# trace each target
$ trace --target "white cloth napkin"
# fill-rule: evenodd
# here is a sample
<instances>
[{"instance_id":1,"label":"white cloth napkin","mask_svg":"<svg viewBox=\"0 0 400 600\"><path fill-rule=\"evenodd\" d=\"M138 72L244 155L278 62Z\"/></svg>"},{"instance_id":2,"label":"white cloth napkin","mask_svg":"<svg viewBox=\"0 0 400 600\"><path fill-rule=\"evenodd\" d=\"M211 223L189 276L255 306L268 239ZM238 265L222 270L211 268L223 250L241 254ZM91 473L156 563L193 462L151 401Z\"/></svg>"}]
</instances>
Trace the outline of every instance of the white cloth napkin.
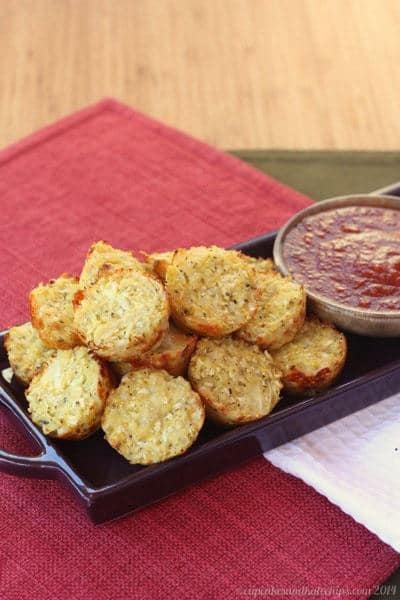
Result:
<instances>
[{"instance_id":1,"label":"white cloth napkin","mask_svg":"<svg viewBox=\"0 0 400 600\"><path fill-rule=\"evenodd\" d=\"M322 494L400 553L400 394L396 394L376 404L265 453L264 456L276 466L289 473L298 477Z\"/></svg>"}]
</instances>

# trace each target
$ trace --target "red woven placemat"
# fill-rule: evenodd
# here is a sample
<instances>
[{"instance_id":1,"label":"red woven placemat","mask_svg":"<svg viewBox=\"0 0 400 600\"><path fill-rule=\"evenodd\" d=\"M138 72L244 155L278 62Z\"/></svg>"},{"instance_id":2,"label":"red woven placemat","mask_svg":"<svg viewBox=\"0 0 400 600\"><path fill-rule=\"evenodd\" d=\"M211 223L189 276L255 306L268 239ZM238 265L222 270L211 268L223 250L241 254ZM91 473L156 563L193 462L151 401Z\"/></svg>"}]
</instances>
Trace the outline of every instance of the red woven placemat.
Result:
<instances>
[{"instance_id":1,"label":"red woven placemat","mask_svg":"<svg viewBox=\"0 0 400 600\"><path fill-rule=\"evenodd\" d=\"M0 596L2 600L45 599L101 600L187 598L231 598L254 594L296 598L305 597L363 598L400 563L400 556L302 482L281 472L261 458L231 472L191 488L163 502L114 523L94 527L69 494L58 482L24 480L0 474ZM26 294L32 285L65 271L78 272L89 243L101 238L121 247L152 250L192 244L230 244L275 228L309 200L240 162L145 117L113 101L105 101L60 122L0 154L0 260L1 328L27 319ZM19 450L25 449L2 415L0 422L0 444Z\"/></svg>"}]
</instances>

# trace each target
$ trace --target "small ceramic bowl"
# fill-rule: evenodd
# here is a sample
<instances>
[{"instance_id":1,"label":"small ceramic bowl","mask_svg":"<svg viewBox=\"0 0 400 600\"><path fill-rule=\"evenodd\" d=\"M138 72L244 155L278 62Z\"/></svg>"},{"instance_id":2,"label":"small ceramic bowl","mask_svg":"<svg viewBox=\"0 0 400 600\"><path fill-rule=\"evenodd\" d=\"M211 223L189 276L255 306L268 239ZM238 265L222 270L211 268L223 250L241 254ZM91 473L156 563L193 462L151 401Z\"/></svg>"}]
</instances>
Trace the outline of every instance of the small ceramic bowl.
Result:
<instances>
[{"instance_id":1,"label":"small ceramic bowl","mask_svg":"<svg viewBox=\"0 0 400 600\"><path fill-rule=\"evenodd\" d=\"M337 302L329 297L325 297L310 290L305 286L311 310L322 318L334 322L339 328L359 334L376 337L395 337L400 336L400 311L379 311L354 307ZM283 249L288 232L294 228L298 223L308 216L337 208L351 206L375 206L389 208L400 209L400 197L385 195L350 195L325 200L312 205L293 216L280 230L275 241L273 251L274 261L281 272L286 275L291 274L295 279L295 274L290 272L283 256Z\"/></svg>"}]
</instances>

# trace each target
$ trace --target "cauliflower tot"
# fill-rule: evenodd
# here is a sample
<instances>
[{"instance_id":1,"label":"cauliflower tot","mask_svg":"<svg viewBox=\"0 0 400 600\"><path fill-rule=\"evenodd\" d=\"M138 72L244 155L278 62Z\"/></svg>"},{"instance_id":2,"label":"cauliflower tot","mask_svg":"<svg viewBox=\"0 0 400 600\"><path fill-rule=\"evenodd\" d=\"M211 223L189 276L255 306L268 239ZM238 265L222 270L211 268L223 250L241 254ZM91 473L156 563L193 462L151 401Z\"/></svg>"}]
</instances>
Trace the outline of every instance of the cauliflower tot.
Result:
<instances>
[{"instance_id":1,"label":"cauliflower tot","mask_svg":"<svg viewBox=\"0 0 400 600\"><path fill-rule=\"evenodd\" d=\"M30 321L24 324L10 328L5 337L4 342L11 368L15 376L25 385L29 384L35 374L45 362L52 358L56 354L56 349L51 349L44 345L35 328L33 328Z\"/></svg>"},{"instance_id":2,"label":"cauliflower tot","mask_svg":"<svg viewBox=\"0 0 400 600\"><path fill-rule=\"evenodd\" d=\"M240 253L215 247L194 247L187 250L176 250L172 263L168 266L166 276L166 286L170 300L172 315L177 324L198 334L216 337L227 335L244 326L256 311L256 298L257 294L252 269L243 259Z\"/></svg>"},{"instance_id":3,"label":"cauliflower tot","mask_svg":"<svg viewBox=\"0 0 400 600\"><path fill-rule=\"evenodd\" d=\"M126 361L151 349L161 342L163 336L168 327L169 309L166 293L160 281L152 275L137 271L118 270L104 273L95 284L84 290L77 293L74 300L75 310L74 325L82 342L100 357L115 362Z\"/></svg>"},{"instance_id":4,"label":"cauliflower tot","mask_svg":"<svg viewBox=\"0 0 400 600\"><path fill-rule=\"evenodd\" d=\"M276 351L272 351L274 362L281 371L285 390L290 393L302 395L307 394L313 394L330 386L339 375L344 365L347 353L347 344L345 336L335 328L333 324L321 321L316 317L307 318L301 330L293 340Z\"/></svg>"},{"instance_id":5,"label":"cauliflower tot","mask_svg":"<svg viewBox=\"0 0 400 600\"><path fill-rule=\"evenodd\" d=\"M107 397L112 387L112 381L107 367L84 347L77 347L69 350L58 350L53 358L46 363L33 378L26 392L26 397L32 419L49 437L77 440L87 437L99 428Z\"/></svg>"},{"instance_id":6,"label":"cauliflower tot","mask_svg":"<svg viewBox=\"0 0 400 600\"><path fill-rule=\"evenodd\" d=\"M282 386L279 372L268 353L262 351L255 345L251 345L241 340L229 337L220 339L200 339L190 361L188 375L193 388L199 393L205 403L208 418L219 424L230 426L240 424L258 419L270 413L279 400Z\"/></svg>"},{"instance_id":7,"label":"cauliflower tot","mask_svg":"<svg viewBox=\"0 0 400 600\"><path fill-rule=\"evenodd\" d=\"M79 287L77 278L65 273L55 279L52 280L46 284L40 284L30 292L29 303L32 324L37 330L40 337L45 345L51 348L60 349L65 349L72 348L80 343L79 339L75 331L73 323L74 320L73 299Z\"/></svg>"},{"instance_id":8,"label":"cauliflower tot","mask_svg":"<svg viewBox=\"0 0 400 600\"><path fill-rule=\"evenodd\" d=\"M174 377L162 370L144 368L130 371L123 377L118 388L111 393L102 420L102 425L107 442L131 463L146 465L164 461L185 452L195 441L204 423L205 411L199 395L193 391L189 383L181 377Z\"/></svg>"}]
</instances>

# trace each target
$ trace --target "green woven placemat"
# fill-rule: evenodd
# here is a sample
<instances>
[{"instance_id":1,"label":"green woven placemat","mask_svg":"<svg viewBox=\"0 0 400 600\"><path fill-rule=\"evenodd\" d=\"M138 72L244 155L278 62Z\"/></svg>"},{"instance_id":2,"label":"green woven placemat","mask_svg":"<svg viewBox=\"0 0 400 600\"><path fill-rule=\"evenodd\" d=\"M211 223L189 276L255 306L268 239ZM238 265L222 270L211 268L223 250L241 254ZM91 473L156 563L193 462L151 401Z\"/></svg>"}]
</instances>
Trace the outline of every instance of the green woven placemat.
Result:
<instances>
[{"instance_id":1,"label":"green woven placemat","mask_svg":"<svg viewBox=\"0 0 400 600\"><path fill-rule=\"evenodd\" d=\"M293 151L271 150L245 150L231 152L263 172L267 173L316 200L331 197L355 193L366 193L383 187L400 180L400 152L331 151Z\"/></svg>"},{"instance_id":2,"label":"green woven placemat","mask_svg":"<svg viewBox=\"0 0 400 600\"><path fill-rule=\"evenodd\" d=\"M400 152L330 151L306 151L244 150L231 152L256 168L276 178L316 200L331 197L355 193L367 193L400 181ZM389 578L371 598L391 600L400 599L400 569Z\"/></svg>"}]
</instances>

